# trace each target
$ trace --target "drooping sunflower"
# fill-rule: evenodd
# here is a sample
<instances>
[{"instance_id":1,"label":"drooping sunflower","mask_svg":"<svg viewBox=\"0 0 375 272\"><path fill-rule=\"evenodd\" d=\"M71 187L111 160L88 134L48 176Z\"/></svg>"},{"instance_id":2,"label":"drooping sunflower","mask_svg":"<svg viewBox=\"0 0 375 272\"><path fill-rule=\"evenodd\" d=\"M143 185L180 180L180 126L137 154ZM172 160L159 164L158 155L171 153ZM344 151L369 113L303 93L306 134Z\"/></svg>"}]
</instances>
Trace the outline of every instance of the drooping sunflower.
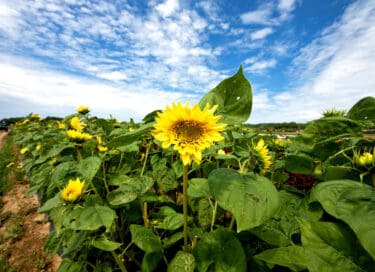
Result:
<instances>
[{"instance_id":1,"label":"drooping sunflower","mask_svg":"<svg viewBox=\"0 0 375 272\"><path fill-rule=\"evenodd\" d=\"M159 115L155 118L156 123L152 132L153 136L158 140L162 142L162 147L167 148L172 145L176 151L178 151L181 159L184 165L189 165L193 161L199 164L202 157L202 151L206 148L214 144L215 141L219 141L223 139L221 133L227 124L217 122L221 119L220 115L215 116L214 113L218 106L211 107L208 103L202 111L198 104L190 107L188 103L184 104L178 103L172 103L172 106L167 106L165 110L157 114Z\"/></svg>"},{"instance_id":2,"label":"drooping sunflower","mask_svg":"<svg viewBox=\"0 0 375 272\"><path fill-rule=\"evenodd\" d=\"M259 162L260 174L262 175L266 173L269 169L272 163L272 158L268 149L267 144L266 146L263 139L260 139L254 147L258 159L257 161Z\"/></svg>"},{"instance_id":3,"label":"drooping sunflower","mask_svg":"<svg viewBox=\"0 0 375 272\"><path fill-rule=\"evenodd\" d=\"M82 181L78 178L74 179L70 179L66 187L62 190L61 195L62 199L66 201L73 202L83 193L84 181Z\"/></svg>"}]
</instances>

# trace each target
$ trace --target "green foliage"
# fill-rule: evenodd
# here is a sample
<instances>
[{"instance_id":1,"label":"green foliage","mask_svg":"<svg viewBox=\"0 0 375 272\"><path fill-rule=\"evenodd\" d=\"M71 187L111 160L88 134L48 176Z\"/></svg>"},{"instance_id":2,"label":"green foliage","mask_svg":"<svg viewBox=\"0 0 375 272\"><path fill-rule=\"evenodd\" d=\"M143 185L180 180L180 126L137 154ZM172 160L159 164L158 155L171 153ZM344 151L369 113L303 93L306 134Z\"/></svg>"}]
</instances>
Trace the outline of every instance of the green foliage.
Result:
<instances>
[{"instance_id":1,"label":"green foliage","mask_svg":"<svg viewBox=\"0 0 375 272\"><path fill-rule=\"evenodd\" d=\"M375 271L374 222L375 199L374 192L375 177L374 156L367 167L360 166L355 158L366 152L373 156L374 141L362 137L361 127L356 120L344 117L326 117L310 122L299 136L287 142L279 142L272 136L260 136L253 127L262 128L243 124L250 116L252 105L252 92L250 84L244 76L241 67L235 75L223 81L201 99L200 106L204 107L206 103L218 104L218 113L228 125L223 135L224 140L203 151L201 164L194 163L187 169L188 185L187 214L183 208L183 186L184 168L174 148L162 149L151 135L156 111L147 115L141 123L116 121L90 117L89 114L73 114L62 119L21 119L12 126L12 140L20 148L29 148L22 156L23 168L30 180L30 194L38 193L41 202L40 213L46 213L54 228L46 241L45 250L51 253L61 252L64 258L58 271L187 271L239 271ZM78 117L85 126L83 131L93 137L87 141L75 142L67 137L66 133L72 117ZM16 157L10 151L9 142L0 154L0 179L18 169L16 163L14 167L6 167ZM70 180L79 178L85 182L82 191L74 201L63 200L62 192ZM262 137L267 147L263 151L270 155L271 166L266 174L258 175L260 152L253 147ZM307 184L313 191L304 193L291 186L289 178L297 175L300 183L308 183L305 175L313 175L318 185ZM303 128L302 124L290 123L290 128ZM189 232L183 232L185 221ZM188 245L185 249L185 233Z\"/></svg>"},{"instance_id":2,"label":"green foliage","mask_svg":"<svg viewBox=\"0 0 375 272\"><path fill-rule=\"evenodd\" d=\"M207 104L214 105L218 105L218 114L222 115L222 122L229 124L239 124L247 121L250 115L252 107L252 89L250 84L248 80L244 77L241 66L236 74L233 76L224 80L217 86L205 95L201 99L199 103L202 109Z\"/></svg>"},{"instance_id":3,"label":"green foliage","mask_svg":"<svg viewBox=\"0 0 375 272\"><path fill-rule=\"evenodd\" d=\"M354 104L347 114L349 118L356 120L362 121L367 120L375 120L375 98L373 97L365 97L360 100Z\"/></svg>"}]
</instances>

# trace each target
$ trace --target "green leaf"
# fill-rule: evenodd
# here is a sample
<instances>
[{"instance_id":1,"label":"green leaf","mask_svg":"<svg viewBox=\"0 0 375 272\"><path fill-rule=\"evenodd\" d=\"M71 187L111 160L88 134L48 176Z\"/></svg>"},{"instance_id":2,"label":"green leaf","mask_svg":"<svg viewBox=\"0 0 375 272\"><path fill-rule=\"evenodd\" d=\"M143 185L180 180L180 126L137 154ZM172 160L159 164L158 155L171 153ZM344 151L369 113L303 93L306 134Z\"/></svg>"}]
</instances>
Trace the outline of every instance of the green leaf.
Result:
<instances>
[{"instance_id":1,"label":"green leaf","mask_svg":"<svg viewBox=\"0 0 375 272\"><path fill-rule=\"evenodd\" d=\"M195 259L193 255L189 253L182 251L178 251L176 255L169 264L168 267L168 272L194 272L196 265Z\"/></svg>"},{"instance_id":2,"label":"green leaf","mask_svg":"<svg viewBox=\"0 0 375 272\"><path fill-rule=\"evenodd\" d=\"M210 226L213 213L213 209L208 199L204 198L202 199L200 199L198 203L198 220L199 226L203 228L207 228Z\"/></svg>"},{"instance_id":3,"label":"green leaf","mask_svg":"<svg viewBox=\"0 0 375 272\"><path fill-rule=\"evenodd\" d=\"M73 260L67 259L63 259L57 271L58 272L75 272L80 271L85 272L86 270L87 272L86 267L84 262L74 262Z\"/></svg>"},{"instance_id":4,"label":"green leaf","mask_svg":"<svg viewBox=\"0 0 375 272\"><path fill-rule=\"evenodd\" d=\"M307 175L312 175L314 171L314 160L308 155L301 153L302 154L291 155L287 155L285 158L285 168L290 172L295 173L299 173Z\"/></svg>"},{"instance_id":5,"label":"green leaf","mask_svg":"<svg viewBox=\"0 0 375 272\"><path fill-rule=\"evenodd\" d=\"M38 209L38 213L43 213L48 211L56 207L57 207L63 203L62 199L61 198L61 193L59 192L52 198L48 200Z\"/></svg>"},{"instance_id":6,"label":"green leaf","mask_svg":"<svg viewBox=\"0 0 375 272\"><path fill-rule=\"evenodd\" d=\"M119 136L114 138L114 139L107 144L108 147L113 148L124 146L131 144L135 141L140 139L149 132L152 128L154 124L155 123L148 123L143 125L137 129L131 132L128 132L124 135Z\"/></svg>"},{"instance_id":7,"label":"green leaf","mask_svg":"<svg viewBox=\"0 0 375 272\"><path fill-rule=\"evenodd\" d=\"M218 169L211 172L208 179L210 190L221 207L233 213L236 219L238 232L252 228L262 224L267 220L275 213L279 206L279 195L273 183L266 178L252 173L243 175L232 169Z\"/></svg>"},{"instance_id":8,"label":"green leaf","mask_svg":"<svg viewBox=\"0 0 375 272\"><path fill-rule=\"evenodd\" d=\"M108 193L107 198L110 205L116 206L128 203L133 201L147 192L152 186L154 182L151 177L145 176L137 177L132 178L124 179L120 186L116 189Z\"/></svg>"},{"instance_id":9,"label":"green leaf","mask_svg":"<svg viewBox=\"0 0 375 272\"><path fill-rule=\"evenodd\" d=\"M163 250L161 242L155 234L151 230L139 225L134 225L134 224L129 227L131 234L132 238L132 242L145 252L144 257L142 261L142 271L154 271L159 262L163 256Z\"/></svg>"},{"instance_id":10,"label":"green leaf","mask_svg":"<svg viewBox=\"0 0 375 272\"><path fill-rule=\"evenodd\" d=\"M92 245L95 247L105 251L113 251L119 248L122 244L108 240L104 235L101 236L92 241Z\"/></svg>"},{"instance_id":11,"label":"green leaf","mask_svg":"<svg viewBox=\"0 0 375 272\"><path fill-rule=\"evenodd\" d=\"M288 247L281 247L273 249L266 250L254 256L255 259L258 259L266 262L271 269L275 264L289 268L293 271L299 271L307 269L307 264L312 256L308 254L305 249L301 246L290 246ZM321 270L324 271L326 270Z\"/></svg>"},{"instance_id":12,"label":"green leaf","mask_svg":"<svg viewBox=\"0 0 375 272\"><path fill-rule=\"evenodd\" d=\"M354 261L358 259L357 253L360 252L356 243L356 238L348 227L340 223L322 222L312 222L305 220L299 220L301 231L301 237L302 243L305 249L308 250L314 254L310 260L309 258L308 267L309 271L314 272L326 271L359 272L365 272L362 268L357 265Z\"/></svg>"},{"instance_id":13,"label":"green leaf","mask_svg":"<svg viewBox=\"0 0 375 272\"><path fill-rule=\"evenodd\" d=\"M115 211L108 207L104 206L94 205L96 206L91 206L82 208L78 210L76 215L79 215L76 219L71 225L74 229L81 230L95 230L103 226L109 229L111 226L115 218L117 217Z\"/></svg>"},{"instance_id":14,"label":"green leaf","mask_svg":"<svg viewBox=\"0 0 375 272\"><path fill-rule=\"evenodd\" d=\"M83 246L87 240L89 233L88 231L78 231L70 230L70 234L69 232L66 236L65 241L66 246L64 247L63 256L66 256L71 253L75 251L79 251Z\"/></svg>"},{"instance_id":15,"label":"green leaf","mask_svg":"<svg viewBox=\"0 0 375 272\"><path fill-rule=\"evenodd\" d=\"M208 103L211 105L218 105L217 115L219 113L222 117L221 121L228 124L239 124L247 121L250 115L252 107L252 89L250 83L243 74L242 69L241 65L239 69L235 75L224 80L217 86L200 99L199 106L203 109Z\"/></svg>"},{"instance_id":16,"label":"green leaf","mask_svg":"<svg viewBox=\"0 0 375 272\"><path fill-rule=\"evenodd\" d=\"M218 229L213 232L207 234L199 241L193 252L198 265L198 271L203 272L207 271L214 272L246 272L246 257L242 245L234 235L233 233L223 229Z\"/></svg>"},{"instance_id":17,"label":"green leaf","mask_svg":"<svg viewBox=\"0 0 375 272\"><path fill-rule=\"evenodd\" d=\"M102 161L100 158L93 156L89 157L88 157L80 161L78 165L79 169L79 171L82 175L84 180L87 182L91 182L94 177L100 168Z\"/></svg>"},{"instance_id":18,"label":"green leaf","mask_svg":"<svg viewBox=\"0 0 375 272\"><path fill-rule=\"evenodd\" d=\"M363 247L367 250L370 255L375 259L375 190L373 187L350 180L336 180L323 182L314 187L311 193L311 201L319 201L326 212L343 221L349 225L355 233Z\"/></svg>"},{"instance_id":19,"label":"green leaf","mask_svg":"<svg viewBox=\"0 0 375 272\"><path fill-rule=\"evenodd\" d=\"M199 198L207 196L209 193L209 189L208 180L204 178L193 178L189 180L188 195L191 198Z\"/></svg>"}]
</instances>

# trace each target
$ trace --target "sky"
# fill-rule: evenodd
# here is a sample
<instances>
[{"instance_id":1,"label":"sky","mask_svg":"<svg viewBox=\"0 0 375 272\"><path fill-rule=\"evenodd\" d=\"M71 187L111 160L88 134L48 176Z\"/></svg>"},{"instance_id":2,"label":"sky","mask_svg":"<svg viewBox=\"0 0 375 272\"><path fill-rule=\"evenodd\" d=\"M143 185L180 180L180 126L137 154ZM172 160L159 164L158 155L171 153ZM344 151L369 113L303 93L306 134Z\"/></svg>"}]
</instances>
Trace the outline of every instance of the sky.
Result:
<instances>
[{"instance_id":1,"label":"sky","mask_svg":"<svg viewBox=\"0 0 375 272\"><path fill-rule=\"evenodd\" d=\"M323 112L332 108L347 110L364 96L375 96L375 0L180 0L0 0L0 118L25 116L35 112L43 116L65 116L73 113L79 105L89 105L92 115L105 118L113 117L123 121L133 119L139 122L147 114L174 102L195 104L206 93L215 87L224 79L235 74L242 64L245 77L251 82L253 94L253 109L247 123L293 122L307 122L321 117Z\"/></svg>"}]
</instances>

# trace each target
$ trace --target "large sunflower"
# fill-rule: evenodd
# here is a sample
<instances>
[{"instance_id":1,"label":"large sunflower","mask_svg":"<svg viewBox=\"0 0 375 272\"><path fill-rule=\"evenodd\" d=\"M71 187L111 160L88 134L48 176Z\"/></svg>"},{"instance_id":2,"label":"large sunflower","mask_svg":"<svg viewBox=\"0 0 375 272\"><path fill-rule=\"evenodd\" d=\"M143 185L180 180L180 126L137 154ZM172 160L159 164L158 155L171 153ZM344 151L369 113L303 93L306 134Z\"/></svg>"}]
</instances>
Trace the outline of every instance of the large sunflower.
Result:
<instances>
[{"instance_id":1,"label":"large sunflower","mask_svg":"<svg viewBox=\"0 0 375 272\"><path fill-rule=\"evenodd\" d=\"M61 191L61 195L64 200L67 201L74 202L83 192L84 185L84 181L81 181L80 178L76 178L74 181L74 179L70 179L67 186Z\"/></svg>"},{"instance_id":2,"label":"large sunflower","mask_svg":"<svg viewBox=\"0 0 375 272\"><path fill-rule=\"evenodd\" d=\"M223 139L223 137L220 132L224 130L226 124L217 122L221 119L221 115L215 116L214 115L218 105L211 107L208 103L202 111L198 104L192 107L187 104L183 105L180 103L170 105L172 106L167 106L165 110L158 113L158 117L156 117L156 123L152 132L153 136L158 140L162 142L162 148L168 148L171 144L179 153L182 161L184 165L189 165L193 161L199 164L201 160L203 150L208 147L214 144L215 141L219 141Z\"/></svg>"}]
</instances>

